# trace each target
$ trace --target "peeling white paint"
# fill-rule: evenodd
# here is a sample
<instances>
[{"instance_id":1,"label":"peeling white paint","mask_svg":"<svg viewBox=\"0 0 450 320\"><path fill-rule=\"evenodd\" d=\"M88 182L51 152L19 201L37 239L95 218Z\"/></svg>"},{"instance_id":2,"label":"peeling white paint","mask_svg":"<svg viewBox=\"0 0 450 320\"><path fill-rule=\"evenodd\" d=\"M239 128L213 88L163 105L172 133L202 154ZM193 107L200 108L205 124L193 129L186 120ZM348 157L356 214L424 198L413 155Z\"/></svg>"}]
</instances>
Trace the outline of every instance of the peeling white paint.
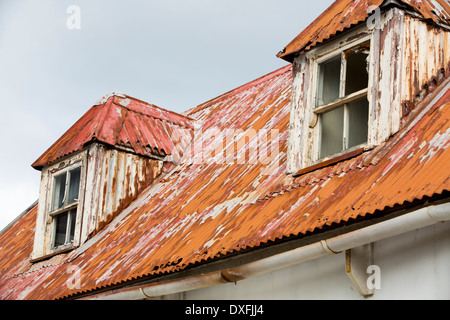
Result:
<instances>
[{"instance_id":1,"label":"peeling white paint","mask_svg":"<svg viewBox=\"0 0 450 320\"><path fill-rule=\"evenodd\" d=\"M428 150L427 148L427 153L420 159L420 163L424 162L423 161L427 162L432 158L433 158L435 154L443 149L445 149L449 146L450 142L450 128L448 128L445 132L441 133L438 133L430 140Z\"/></svg>"}]
</instances>

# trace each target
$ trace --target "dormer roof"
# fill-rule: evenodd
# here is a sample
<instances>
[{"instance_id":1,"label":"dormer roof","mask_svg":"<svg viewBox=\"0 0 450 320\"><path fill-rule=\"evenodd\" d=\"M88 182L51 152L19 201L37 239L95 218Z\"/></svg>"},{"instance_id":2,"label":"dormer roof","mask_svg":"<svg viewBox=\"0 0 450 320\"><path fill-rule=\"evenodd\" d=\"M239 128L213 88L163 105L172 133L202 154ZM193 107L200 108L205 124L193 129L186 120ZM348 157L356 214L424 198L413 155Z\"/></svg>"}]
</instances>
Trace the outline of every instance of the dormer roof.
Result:
<instances>
[{"instance_id":1,"label":"dormer roof","mask_svg":"<svg viewBox=\"0 0 450 320\"><path fill-rule=\"evenodd\" d=\"M379 0L337 0L284 48L277 56L292 63L293 55L309 50L321 43L329 39L333 36L365 21L369 16L374 8L384 5L394 5L401 6L420 17L438 24L446 26L450 28L450 6L447 0L405 0L391 1Z\"/></svg>"},{"instance_id":2,"label":"dormer roof","mask_svg":"<svg viewBox=\"0 0 450 320\"><path fill-rule=\"evenodd\" d=\"M185 147L192 139L194 134L195 120L180 114L166 110L123 94L113 93L102 98L93 106L65 133L46 151L33 163L32 167L38 170L64 157L81 150L88 144L92 142L98 142L129 151L135 154L160 159L172 155L181 156Z\"/></svg>"}]
</instances>

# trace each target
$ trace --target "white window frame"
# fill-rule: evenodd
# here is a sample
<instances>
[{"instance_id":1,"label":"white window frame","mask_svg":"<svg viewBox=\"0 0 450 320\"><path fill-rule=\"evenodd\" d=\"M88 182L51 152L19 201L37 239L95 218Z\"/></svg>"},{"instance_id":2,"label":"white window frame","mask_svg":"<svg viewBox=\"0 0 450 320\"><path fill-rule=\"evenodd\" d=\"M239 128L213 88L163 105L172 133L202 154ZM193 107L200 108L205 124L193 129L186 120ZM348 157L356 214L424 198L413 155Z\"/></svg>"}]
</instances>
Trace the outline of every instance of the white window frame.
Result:
<instances>
[{"instance_id":1,"label":"white window frame","mask_svg":"<svg viewBox=\"0 0 450 320\"><path fill-rule=\"evenodd\" d=\"M346 118L347 104L369 96L369 91L370 79L367 88L361 90L345 96L346 59L342 59L345 52L368 42L370 48L371 44L371 36L368 35L355 41L348 42L343 45L335 46L326 46L317 49L307 54L307 59L311 62L312 70L312 79L309 91L310 98L308 99L312 122L308 125L313 131L313 141L311 153L312 158L310 163L313 165L321 162L361 148L365 148L369 147L370 133L369 123L368 126L368 136L365 143L345 149L343 151L323 157L319 157L321 144L321 130L320 115L326 112L340 107L344 107L344 118ZM324 105L316 106L319 78L319 65L338 56L341 57L341 66L339 96L340 98ZM345 120L344 125L344 134L349 131ZM369 79L371 76L370 63L368 63L369 69ZM369 117L370 119L371 104L369 100ZM369 60L371 56L369 53Z\"/></svg>"},{"instance_id":2,"label":"white window frame","mask_svg":"<svg viewBox=\"0 0 450 320\"><path fill-rule=\"evenodd\" d=\"M83 211L85 194L87 163L87 151L84 150L62 160L42 170L42 174L39 199L38 216L36 222L36 226L34 246L31 262L38 261L54 255L60 253L74 249L80 245L83 217ZM55 210L52 210L52 205L55 181L55 177L78 167L81 167L80 176L80 183L78 197L78 201ZM76 208L76 217L73 241L68 242L61 246L54 247L55 233L55 222L58 215L67 211Z\"/></svg>"}]
</instances>

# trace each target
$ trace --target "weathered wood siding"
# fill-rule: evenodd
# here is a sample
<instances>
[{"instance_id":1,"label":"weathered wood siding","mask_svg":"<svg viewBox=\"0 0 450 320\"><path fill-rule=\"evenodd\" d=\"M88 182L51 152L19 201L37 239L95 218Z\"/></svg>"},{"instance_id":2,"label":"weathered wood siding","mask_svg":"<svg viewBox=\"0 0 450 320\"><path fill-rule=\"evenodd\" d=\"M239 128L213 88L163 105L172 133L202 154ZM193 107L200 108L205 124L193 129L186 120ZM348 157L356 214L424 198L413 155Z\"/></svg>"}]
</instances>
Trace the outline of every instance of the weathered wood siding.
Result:
<instances>
[{"instance_id":1,"label":"weathered wood siding","mask_svg":"<svg viewBox=\"0 0 450 320\"><path fill-rule=\"evenodd\" d=\"M96 144L89 151L89 159L88 163L85 204L85 209L83 215L84 222L83 241L91 234L96 232L113 219L115 215L135 199L137 195L155 179L162 171L162 161L136 155L115 149L108 148L103 145Z\"/></svg>"}]
</instances>

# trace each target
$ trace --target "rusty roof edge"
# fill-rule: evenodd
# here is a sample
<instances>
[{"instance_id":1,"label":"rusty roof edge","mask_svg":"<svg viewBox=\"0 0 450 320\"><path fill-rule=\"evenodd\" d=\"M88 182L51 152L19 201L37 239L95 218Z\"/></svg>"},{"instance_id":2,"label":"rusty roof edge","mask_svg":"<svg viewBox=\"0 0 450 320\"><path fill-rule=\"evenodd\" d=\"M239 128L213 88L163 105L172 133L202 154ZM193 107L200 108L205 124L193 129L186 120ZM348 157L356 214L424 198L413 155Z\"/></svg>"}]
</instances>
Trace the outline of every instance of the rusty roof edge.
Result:
<instances>
[{"instance_id":1,"label":"rusty roof edge","mask_svg":"<svg viewBox=\"0 0 450 320\"><path fill-rule=\"evenodd\" d=\"M438 107L437 103L445 94L447 87L447 92L450 87L450 77L448 77L433 92L435 94L429 94L420 104L426 106L428 105L430 107L420 111L419 115L413 119L408 123L408 127L404 133L394 141L391 142L391 147L386 149L392 149L399 141L401 137L407 134L422 117L424 114L434 107ZM121 215L123 217L120 219L115 219L115 222L108 227L108 229L103 232L109 231L115 225L128 215L133 210L132 205L125 210L129 213L123 215L124 211ZM83 249L80 248L75 256L70 255L61 263L66 263L74 260L86 250L88 249L86 247ZM90 247L96 242L101 239L101 234L103 231L92 239L92 241L88 247ZM228 252L223 256L228 256L234 253L240 251L234 251ZM396 205L403 206L407 200L406 200L401 203L397 203ZM381 210L388 210L391 206L386 206ZM250 249L254 249L258 248L258 246L249 246ZM164 276L166 274L155 274L156 277ZM432 196L438 196L443 193L437 193ZM418 197L415 201L419 200L420 201L423 199ZM112 286L116 285L116 282L109 285ZM443 192L447 191L448 193L449 190L444 189ZM342 221L342 223L346 223L349 221ZM177 273L177 270L174 270L173 273ZM144 274L141 278L147 277ZM421 107L419 106L416 108L421 109ZM139 197L135 200L138 202ZM369 214L373 214L373 212L369 212ZM138 205L135 201L135 206ZM145 190L141 193L144 194ZM94 240L95 237L98 240ZM62 264L60 263L55 265ZM97 290L98 288L93 289ZM209 261L210 259L206 259Z\"/></svg>"},{"instance_id":2,"label":"rusty roof edge","mask_svg":"<svg viewBox=\"0 0 450 320\"><path fill-rule=\"evenodd\" d=\"M124 109L127 113L129 112L136 113L144 117L149 117L163 122L165 121L175 126L189 130L197 130L201 125L200 121L173 111L165 109L147 102L125 94L118 94L114 92L108 96L106 100L102 100L105 107L109 108L113 105ZM85 144L85 146L93 141L117 148L127 152L157 160L161 160L163 161L167 160L167 155L156 154L152 149L151 155L138 152L133 148L118 144L113 145L95 137ZM179 119L169 119L150 113L145 113L145 108L144 111L128 107L130 103L126 103L122 100L118 100L117 98L124 99L129 99L142 104L146 107L158 110L164 113L168 113L177 117ZM98 130L99 134L102 132L105 121L104 119ZM184 120L190 125L186 125L183 120ZM109 107L105 105L109 103ZM122 122L126 121L124 118ZM167 151L161 150L165 153Z\"/></svg>"},{"instance_id":3,"label":"rusty roof edge","mask_svg":"<svg viewBox=\"0 0 450 320\"><path fill-rule=\"evenodd\" d=\"M450 21L446 21L441 18L436 12L435 16L437 20L424 16L418 9L414 7L410 4L405 1L401 0L385 0L385 3L381 7L385 7L390 8L394 6L403 10L407 14L415 18L417 18L426 22L429 24L437 26L450 31Z\"/></svg>"},{"instance_id":4,"label":"rusty roof edge","mask_svg":"<svg viewBox=\"0 0 450 320\"><path fill-rule=\"evenodd\" d=\"M128 98L144 104L162 111L165 112L169 113L181 118L194 122L198 122L200 121L196 119L188 116L182 113L180 113L167 109L161 107L139 99L126 94L124 94L124 97L115 95L117 96L114 97L127 98ZM130 109L126 106L114 100L115 104L128 109L129 110L133 112L139 113L143 115L150 116L148 115L140 112L136 110ZM168 120L161 117L160 116L159 120ZM151 116L155 118L157 117L153 116Z\"/></svg>"},{"instance_id":5,"label":"rusty roof edge","mask_svg":"<svg viewBox=\"0 0 450 320\"><path fill-rule=\"evenodd\" d=\"M439 108L440 104L439 103L450 90L450 73L438 86L418 103L414 110L402 124L402 126L396 135L382 144L372 149L367 150L362 153L355 156L359 160L351 167L338 171L333 175L338 175L344 172L348 172L354 170L360 170L371 164L374 165L378 164L402 139L402 138L408 134L426 113L434 109ZM319 183L324 180L329 178L329 174L326 173L321 176L316 176L301 182L302 183L294 183L290 185L283 186L276 190L272 190L258 197L257 201L263 201L306 185L314 185ZM323 167L316 170L327 171L327 167ZM300 180L301 176L296 176L294 180ZM350 162L351 160L345 159L344 162ZM309 174L309 171L305 176Z\"/></svg>"},{"instance_id":6,"label":"rusty roof edge","mask_svg":"<svg viewBox=\"0 0 450 320\"><path fill-rule=\"evenodd\" d=\"M93 105L93 106L105 104L109 99L109 98L118 96L119 97L125 98L126 97L125 94L122 93L117 91L113 91L113 92L107 94L102 97L96 101Z\"/></svg>"},{"instance_id":7,"label":"rusty roof edge","mask_svg":"<svg viewBox=\"0 0 450 320\"><path fill-rule=\"evenodd\" d=\"M231 94L235 94L245 90L248 88L257 86L262 84L271 79L282 75L292 70L292 63L289 64L270 72L251 81L247 83L241 85L209 100L202 103L197 106L185 111L184 114L192 114L198 112L207 108L211 106L211 102L222 99L224 97Z\"/></svg>"},{"instance_id":8,"label":"rusty roof edge","mask_svg":"<svg viewBox=\"0 0 450 320\"><path fill-rule=\"evenodd\" d=\"M364 22L368 19L370 13L368 11L364 17L360 19L355 23L351 24L341 30L335 30L330 34L322 39L323 40L313 42L309 41L300 48L295 49L289 52L286 52L288 47L302 37L309 30L322 19L326 13L330 12L339 1L336 1L323 12L280 51L275 56L292 63L295 56L303 53L312 49L312 45L315 47L324 43L328 40ZM422 20L428 23L442 28L450 31L450 21L446 21L444 20L436 14L435 15L437 20L425 16L416 8L415 8L410 4L402 0L384 0L379 7L383 12L394 7L399 8L409 15Z\"/></svg>"},{"instance_id":9,"label":"rusty roof edge","mask_svg":"<svg viewBox=\"0 0 450 320\"><path fill-rule=\"evenodd\" d=\"M40 171L46 166L57 161L66 157L81 150L74 150L59 157L55 159L51 162L47 162L43 163L41 159L56 145L57 145L62 137L63 137L75 127L76 127L79 122L85 117L87 113L91 111L95 108L103 106L106 107L110 107L106 105L110 99L117 95L117 93L109 94L105 96L100 99L84 113L82 117L79 119L71 126L52 144L34 161L31 165L34 169ZM104 124L107 118L103 118L102 122L99 125L90 140L85 143L85 145L97 138L102 130ZM104 101L102 103L98 104L100 101Z\"/></svg>"},{"instance_id":10,"label":"rusty roof edge","mask_svg":"<svg viewBox=\"0 0 450 320\"><path fill-rule=\"evenodd\" d=\"M449 195L450 190L443 190L443 193L436 193L430 196L425 196L420 199L416 199L412 202L406 201L400 204L397 204L397 208L387 206L375 213L357 218L352 218L353 222L349 224L349 220L344 220L339 223L334 223L327 228L312 232L308 234L301 234L285 236L276 240L271 240L261 241L260 245L247 246L238 250L234 249L219 256L210 257L185 265L181 268L177 268L165 271L161 273L154 273L144 274L131 279L89 289L81 290L55 298L55 300L72 299L83 299L83 297L90 296L102 295L106 292L114 292L136 287L161 283L168 281L180 280L186 277L201 275L211 272L231 269L242 264L242 258L247 263L256 261L311 244L317 241L326 240L383 222L388 222L393 219L427 207L445 204L450 204ZM223 261L238 258L238 262L234 262L230 265ZM249 255L254 258L248 258Z\"/></svg>"}]
</instances>

